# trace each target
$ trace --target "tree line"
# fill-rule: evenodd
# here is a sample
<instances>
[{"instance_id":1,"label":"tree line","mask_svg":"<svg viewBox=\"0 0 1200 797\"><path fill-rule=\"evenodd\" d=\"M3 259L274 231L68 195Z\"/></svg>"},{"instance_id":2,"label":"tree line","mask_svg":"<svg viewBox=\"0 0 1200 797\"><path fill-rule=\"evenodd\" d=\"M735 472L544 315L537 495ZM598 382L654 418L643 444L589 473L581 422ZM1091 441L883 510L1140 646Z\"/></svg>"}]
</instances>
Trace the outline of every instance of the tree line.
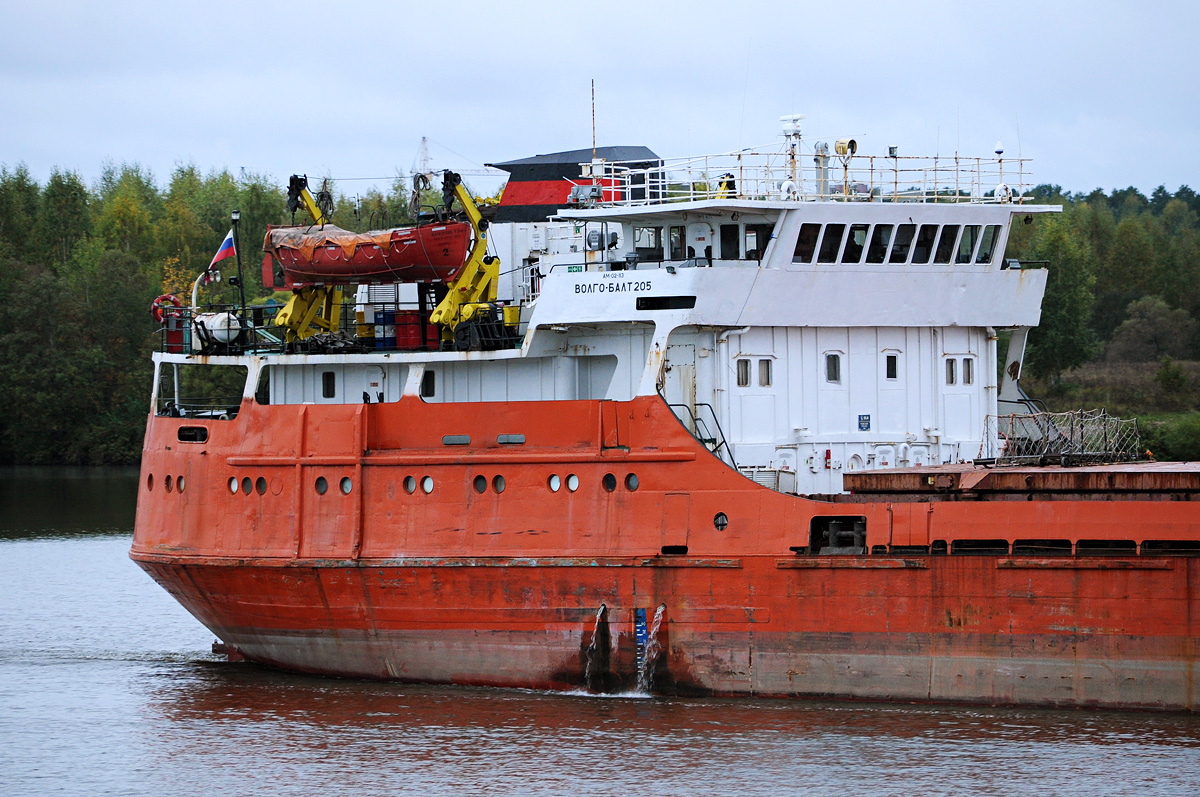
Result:
<instances>
[{"instance_id":1,"label":"tree line","mask_svg":"<svg viewBox=\"0 0 1200 797\"><path fill-rule=\"evenodd\" d=\"M230 225L230 210L240 210L240 240L248 298L266 298L260 275L260 245L269 224L290 223L284 188L264 176L201 171L193 165L179 166L161 187L151 172L135 164L109 164L92 186L72 171L55 171L40 185L23 166L0 168L0 407L0 463L130 464L139 460L152 372L149 354L159 342L149 306L159 293L188 294L193 278L207 266ZM1185 185L1173 193L1160 186L1148 198L1133 188L1077 194L1043 184L1032 191L1034 202L1061 204L1065 211L1014 225L1006 257L1049 262L1049 282L1040 326L1031 333L1027 355L1028 372L1051 391L1061 388L1072 369L1089 362L1157 362L1198 359L1200 345L1200 197ZM409 223L409 184L400 175L390 189L353 197L337 193L334 219L339 226L360 231ZM237 291L226 282L204 288L205 302L233 302ZM1177 391L1192 390L1187 374L1176 369L1163 381Z\"/></svg>"}]
</instances>

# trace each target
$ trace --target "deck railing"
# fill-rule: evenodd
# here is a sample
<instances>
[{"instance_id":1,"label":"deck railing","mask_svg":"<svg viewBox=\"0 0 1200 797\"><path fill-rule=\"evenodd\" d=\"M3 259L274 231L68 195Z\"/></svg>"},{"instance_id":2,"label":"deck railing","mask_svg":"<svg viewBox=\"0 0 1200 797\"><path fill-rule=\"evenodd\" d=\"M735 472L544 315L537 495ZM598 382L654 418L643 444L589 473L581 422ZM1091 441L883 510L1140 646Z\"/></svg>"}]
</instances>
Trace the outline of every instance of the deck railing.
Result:
<instances>
[{"instance_id":1,"label":"deck railing","mask_svg":"<svg viewBox=\"0 0 1200 797\"><path fill-rule=\"evenodd\" d=\"M1028 158L968 157L957 154L930 157L861 155L843 156L827 151L785 147L782 151L757 148L730 153L660 161L659 165L646 168L643 162L602 162L581 165L580 186L595 185L599 196L591 198L607 205L632 206L713 199L820 201L994 203L1027 201L1025 194L1032 186Z\"/></svg>"}]
</instances>

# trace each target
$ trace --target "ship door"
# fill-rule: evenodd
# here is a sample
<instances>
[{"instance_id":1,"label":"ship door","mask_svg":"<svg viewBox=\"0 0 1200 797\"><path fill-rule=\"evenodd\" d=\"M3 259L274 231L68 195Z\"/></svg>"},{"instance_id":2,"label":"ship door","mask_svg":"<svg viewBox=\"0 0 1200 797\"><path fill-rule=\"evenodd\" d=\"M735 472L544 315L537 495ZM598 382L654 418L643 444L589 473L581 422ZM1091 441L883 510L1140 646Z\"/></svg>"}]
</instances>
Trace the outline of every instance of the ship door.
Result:
<instances>
[{"instance_id":1,"label":"ship door","mask_svg":"<svg viewBox=\"0 0 1200 797\"><path fill-rule=\"evenodd\" d=\"M692 433L696 433L696 349L694 344L669 344L663 371L663 394L671 408Z\"/></svg>"},{"instance_id":2,"label":"ship door","mask_svg":"<svg viewBox=\"0 0 1200 797\"><path fill-rule=\"evenodd\" d=\"M714 255L713 237L713 228L707 222L696 222L688 225L686 233L687 243L687 259L695 259L702 260L704 265L710 264Z\"/></svg>"}]
</instances>

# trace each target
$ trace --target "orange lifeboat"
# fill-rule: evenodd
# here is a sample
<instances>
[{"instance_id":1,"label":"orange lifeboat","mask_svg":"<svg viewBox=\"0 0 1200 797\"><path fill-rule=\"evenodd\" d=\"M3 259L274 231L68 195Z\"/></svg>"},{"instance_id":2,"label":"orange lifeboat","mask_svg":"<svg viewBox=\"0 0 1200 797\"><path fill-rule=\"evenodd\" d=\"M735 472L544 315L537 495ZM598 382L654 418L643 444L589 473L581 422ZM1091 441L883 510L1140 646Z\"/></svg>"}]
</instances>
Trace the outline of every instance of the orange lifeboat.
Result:
<instances>
[{"instance_id":1,"label":"orange lifeboat","mask_svg":"<svg viewBox=\"0 0 1200 797\"><path fill-rule=\"evenodd\" d=\"M466 260L472 240L472 225L463 221L446 221L363 233L351 232L332 225L269 227L262 249L281 263L287 288L318 284L349 284L371 282L430 282L451 280Z\"/></svg>"}]
</instances>

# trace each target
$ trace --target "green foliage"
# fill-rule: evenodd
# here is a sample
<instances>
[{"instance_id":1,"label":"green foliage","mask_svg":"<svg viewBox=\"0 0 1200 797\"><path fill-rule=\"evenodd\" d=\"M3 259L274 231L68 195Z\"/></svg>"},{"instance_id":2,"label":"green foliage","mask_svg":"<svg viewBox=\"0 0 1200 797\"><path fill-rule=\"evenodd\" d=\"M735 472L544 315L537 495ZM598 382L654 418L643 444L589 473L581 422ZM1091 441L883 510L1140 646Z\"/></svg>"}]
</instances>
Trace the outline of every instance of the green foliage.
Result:
<instances>
[{"instance_id":1,"label":"green foliage","mask_svg":"<svg viewBox=\"0 0 1200 797\"><path fill-rule=\"evenodd\" d=\"M1200 461L1200 412L1191 412L1185 414L1152 420L1140 425L1143 444L1159 461Z\"/></svg>"},{"instance_id":2,"label":"green foliage","mask_svg":"<svg viewBox=\"0 0 1200 797\"><path fill-rule=\"evenodd\" d=\"M1055 383L1063 371L1088 361L1094 349L1092 335L1087 323L1091 308L1094 279L1091 268L1091 251L1086 240L1068 218L1051 218L1042 224L1031 245L1033 258L1050 262L1046 293L1040 325L1032 331L1026 356L1026 363L1034 375L1048 377Z\"/></svg>"},{"instance_id":3,"label":"green foliage","mask_svg":"<svg viewBox=\"0 0 1200 797\"><path fill-rule=\"evenodd\" d=\"M1161 359L1159 369L1155 372L1154 379L1163 393L1170 395L1181 395L1188 386L1189 381L1183 367L1169 356L1164 354Z\"/></svg>"}]
</instances>

